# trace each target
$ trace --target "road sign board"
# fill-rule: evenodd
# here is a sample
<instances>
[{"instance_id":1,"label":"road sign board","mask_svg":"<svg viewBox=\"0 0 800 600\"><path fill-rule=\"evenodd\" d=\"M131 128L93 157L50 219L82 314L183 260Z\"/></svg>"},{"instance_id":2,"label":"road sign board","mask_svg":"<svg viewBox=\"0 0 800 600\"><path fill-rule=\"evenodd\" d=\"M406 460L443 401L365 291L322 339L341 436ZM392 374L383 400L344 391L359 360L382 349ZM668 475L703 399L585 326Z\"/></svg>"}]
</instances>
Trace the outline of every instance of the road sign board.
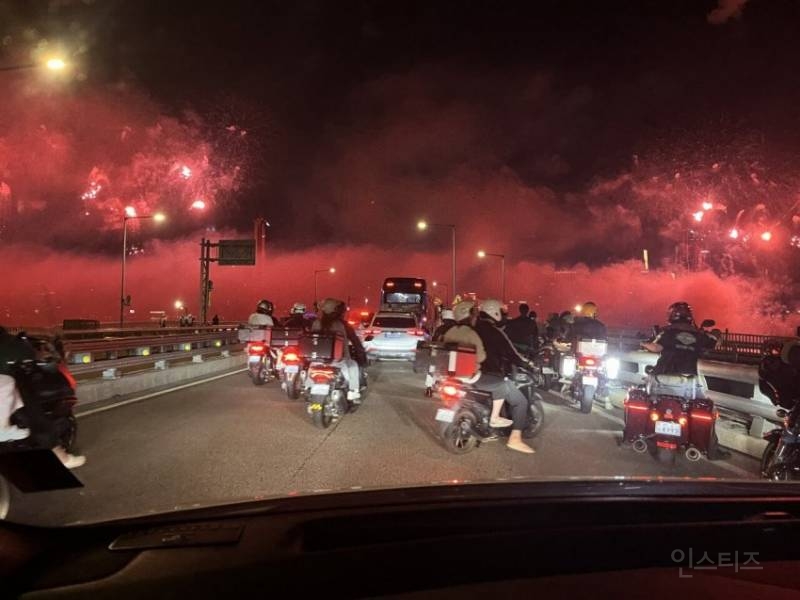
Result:
<instances>
[{"instance_id":1,"label":"road sign board","mask_svg":"<svg viewBox=\"0 0 800 600\"><path fill-rule=\"evenodd\" d=\"M220 240L218 247L218 264L222 266L231 265L255 265L255 241L252 239L244 239L242 240Z\"/></svg>"}]
</instances>

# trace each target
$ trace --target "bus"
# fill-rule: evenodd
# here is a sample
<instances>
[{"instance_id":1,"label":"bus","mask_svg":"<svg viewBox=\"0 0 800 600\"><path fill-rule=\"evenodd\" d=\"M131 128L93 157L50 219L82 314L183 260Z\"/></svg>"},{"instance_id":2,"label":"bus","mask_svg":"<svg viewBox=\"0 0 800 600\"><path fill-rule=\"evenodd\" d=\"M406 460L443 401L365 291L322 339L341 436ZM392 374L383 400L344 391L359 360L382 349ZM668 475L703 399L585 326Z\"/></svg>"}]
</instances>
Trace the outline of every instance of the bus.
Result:
<instances>
[{"instance_id":1,"label":"bus","mask_svg":"<svg viewBox=\"0 0 800 600\"><path fill-rule=\"evenodd\" d=\"M425 279L404 277L391 277L384 280L381 290L380 308L385 311L410 312L418 315L421 325L425 325L432 321L432 308L429 298Z\"/></svg>"}]
</instances>

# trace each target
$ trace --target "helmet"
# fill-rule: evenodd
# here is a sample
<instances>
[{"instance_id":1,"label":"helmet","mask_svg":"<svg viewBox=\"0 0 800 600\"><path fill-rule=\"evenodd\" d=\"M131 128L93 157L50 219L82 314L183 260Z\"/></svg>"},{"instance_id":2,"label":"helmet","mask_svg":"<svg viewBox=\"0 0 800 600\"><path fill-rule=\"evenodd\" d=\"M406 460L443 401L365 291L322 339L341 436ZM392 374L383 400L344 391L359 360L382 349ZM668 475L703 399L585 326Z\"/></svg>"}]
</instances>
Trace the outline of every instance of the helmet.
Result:
<instances>
[{"instance_id":1,"label":"helmet","mask_svg":"<svg viewBox=\"0 0 800 600\"><path fill-rule=\"evenodd\" d=\"M296 303L292 306L291 313L292 314L304 314L306 311L306 305L302 303Z\"/></svg>"},{"instance_id":2,"label":"helmet","mask_svg":"<svg viewBox=\"0 0 800 600\"><path fill-rule=\"evenodd\" d=\"M685 302L675 302L669 306L668 311L667 319L669 323L693 323L694 319L692 310L689 304Z\"/></svg>"},{"instance_id":3,"label":"helmet","mask_svg":"<svg viewBox=\"0 0 800 600\"><path fill-rule=\"evenodd\" d=\"M470 317L472 310L475 306L475 302L471 301L461 301L454 306L453 311L454 319L458 322L464 321Z\"/></svg>"},{"instance_id":4,"label":"helmet","mask_svg":"<svg viewBox=\"0 0 800 600\"><path fill-rule=\"evenodd\" d=\"M454 314L453 310L446 309L441 312L441 316L442 320L455 320Z\"/></svg>"},{"instance_id":5,"label":"helmet","mask_svg":"<svg viewBox=\"0 0 800 600\"><path fill-rule=\"evenodd\" d=\"M495 321L500 322L503 318L503 305L499 300L493 299L488 299L483 301L480 307L480 310L488 315Z\"/></svg>"},{"instance_id":6,"label":"helmet","mask_svg":"<svg viewBox=\"0 0 800 600\"><path fill-rule=\"evenodd\" d=\"M325 298L320 305L320 309L323 314L336 316L340 317L344 315L345 309L345 303L340 300L332 298Z\"/></svg>"},{"instance_id":7,"label":"helmet","mask_svg":"<svg viewBox=\"0 0 800 600\"><path fill-rule=\"evenodd\" d=\"M256 312L268 315L272 315L274 309L274 305L270 300L262 299L257 305Z\"/></svg>"},{"instance_id":8,"label":"helmet","mask_svg":"<svg viewBox=\"0 0 800 600\"><path fill-rule=\"evenodd\" d=\"M581 308L581 312L582 316L590 318L597 318L598 310L597 305L593 302L590 301L583 304Z\"/></svg>"}]
</instances>

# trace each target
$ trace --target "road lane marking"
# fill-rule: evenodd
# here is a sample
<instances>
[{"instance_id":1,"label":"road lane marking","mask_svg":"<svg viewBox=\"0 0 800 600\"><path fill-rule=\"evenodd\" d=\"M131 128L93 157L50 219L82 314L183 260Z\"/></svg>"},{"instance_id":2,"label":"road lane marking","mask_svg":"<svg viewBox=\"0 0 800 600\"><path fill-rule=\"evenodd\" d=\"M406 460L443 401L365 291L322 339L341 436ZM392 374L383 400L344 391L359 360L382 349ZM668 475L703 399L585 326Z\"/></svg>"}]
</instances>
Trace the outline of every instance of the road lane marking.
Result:
<instances>
[{"instance_id":1,"label":"road lane marking","mask_svg":"<svg viewBox=\"0 0 800 600\"><path fill-rule=\"evenodd\" d=\"M93 409L76 413L76 417L82 417L91 415L156 397L185 389L220 379L243 372L247 371L247 368L237 369L237 370L217 375L200 380L183 384L167 389L151 393Z\"/></svg>"}]
</instances>

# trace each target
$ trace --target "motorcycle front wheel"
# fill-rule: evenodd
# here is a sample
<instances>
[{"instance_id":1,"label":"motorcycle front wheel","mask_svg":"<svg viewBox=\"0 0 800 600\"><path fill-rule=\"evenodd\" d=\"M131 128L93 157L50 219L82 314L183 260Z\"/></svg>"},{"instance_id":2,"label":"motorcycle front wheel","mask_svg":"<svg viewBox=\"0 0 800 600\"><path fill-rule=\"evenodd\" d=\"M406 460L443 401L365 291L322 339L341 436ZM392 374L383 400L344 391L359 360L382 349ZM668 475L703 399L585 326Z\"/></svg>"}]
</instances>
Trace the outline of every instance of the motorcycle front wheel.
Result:
<instances>
[{"instance_id":1,"label":"motorcycle front wheel","mask_svg":"<svg viewBox=\"0 0 800 600\"><path fill-rule=\"evenodd\" d=\"M593 402L596 390L595 386L587 385L582 387L579 397L580 407L580 412L586 414L591 413L593 405Z\"/></svg>"},{"instance_id":2,"label":"motorcycle front wheel","mask_svg":"<svg viewBox=\"0 0 800 600\"><path fill-rule=\"evenodd\" d=\"M478 444L478 440L473 432L476 425L476 419L474 414L470 411L463 408L456 413L451 423L443 423L441 427L440 434L445 447L450 452L456 454L465 454L475 449Z\"/></svg>"},{"instance_id":3,"label":"motorcycle front wheel","mask_svg":"<svg viewBox=\"0 0 800 600\"><path fill-rule=\"evenodd\" d=\"M318 405L321 407L317 410L310 410L310 416L313 424L318 428L325 429L329 427L332 421L332 417L326 412L327 396L319 395L311 395L309 402L312 405Z\"/></svg>"},{"instance_id":4,"label":"motorcycle front wheel","mask_svg":"<svg viewBox=\"0 0 800 600\"><path fill-rule=\"evenodd\" d=\"M529 410L530 412L528 425L522 434L523 438L530 439L539 434L544 424L544 418L545 416L542 402L537 398L530 403Z\"/></svg>"}]
</instances>

